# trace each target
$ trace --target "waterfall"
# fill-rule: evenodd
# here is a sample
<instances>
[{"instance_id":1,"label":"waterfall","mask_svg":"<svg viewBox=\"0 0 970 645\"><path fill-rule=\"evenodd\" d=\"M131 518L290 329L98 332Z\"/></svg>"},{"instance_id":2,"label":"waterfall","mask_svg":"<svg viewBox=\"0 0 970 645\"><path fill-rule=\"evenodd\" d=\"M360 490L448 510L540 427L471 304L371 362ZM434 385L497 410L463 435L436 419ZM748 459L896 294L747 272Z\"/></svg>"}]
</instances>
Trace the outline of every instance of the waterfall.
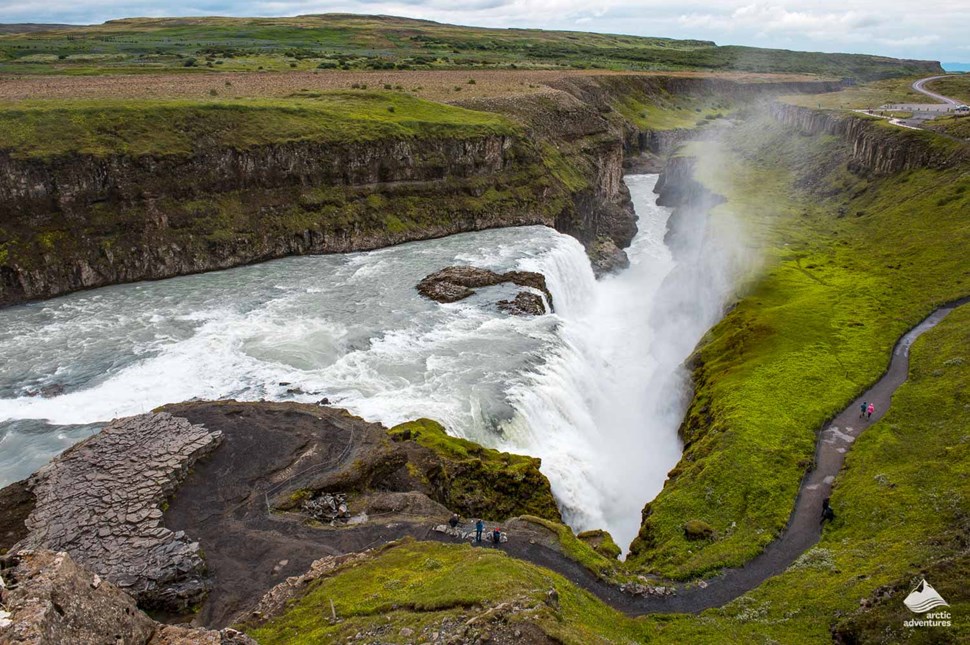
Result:
<instances>
[{"instance_id":1,"label":"waterfall","mask_svg":"<svg viewBox=\"0 0 970 645\"><path fill-rule=\"evenodd\" d=\"M657 176L627 177L639 218L639 232L628 251L631 267L596 281L582 246L573 238L539 226L475 232L355 254L300 257L169 280L110 287L0 311L0 485L24 477L60 451L114 417L140 413L164 404L193 398L316 402L323 398L364 418L390 425L421 417L436 418L452 433L491 447L540 457L566 519L574 529L606 528L624 545L638 532L641 506L655 496L681 453L677 430L683 414L687 381L681 363L721 312L731 281L725 234L706 221L690 221L673 254L664 242L669 211L656 205L652 190ZM458 263L505 271L516 269L543 272L554 299L555 315L532 317L507 316L495 304L518 293L514 285L491 286L460 302L444 305L419 297L414 286L427 274ZM38 396L37 391L55 386L54 396Z\"/></svg>"}]
</instances>

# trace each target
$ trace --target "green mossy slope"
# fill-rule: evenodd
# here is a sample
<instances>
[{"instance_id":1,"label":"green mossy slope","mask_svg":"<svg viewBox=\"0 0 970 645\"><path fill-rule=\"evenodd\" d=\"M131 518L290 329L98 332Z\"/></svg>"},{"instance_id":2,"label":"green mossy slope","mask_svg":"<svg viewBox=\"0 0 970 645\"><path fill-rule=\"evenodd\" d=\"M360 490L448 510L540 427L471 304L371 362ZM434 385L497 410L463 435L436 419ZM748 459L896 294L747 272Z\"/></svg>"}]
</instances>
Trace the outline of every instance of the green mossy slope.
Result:
<instances>
[{"instance_id":1,"label":"green mossy slope","mask_svg":"<svg viewBox=\"0 0 970 645\"><path fill-rule=\"evenodd\" d=\"M970 293L970 269L965 260L970 238L965 215L970 207L970 174L966 168L915 171L888 177L867 177L848 172L846 144L830 137L806 137L791 133L765 117L738 128L722 146L710 141L692 146L690 153L698 157L698 179L729 200L715 212L731 211L743 220L747 238L767 256L763 275L704 340L694 356L696 393L681 431L689 445L671 480L653 503L630 560L650 570L674 577L689 577L744 563L763 549L786 524L802 475L812 460L817 429L883 373L897 338L941 303ZM696 518L713 526L716 539L706 543L686 541L681 527Z\"/></svg>"}]
</instances>

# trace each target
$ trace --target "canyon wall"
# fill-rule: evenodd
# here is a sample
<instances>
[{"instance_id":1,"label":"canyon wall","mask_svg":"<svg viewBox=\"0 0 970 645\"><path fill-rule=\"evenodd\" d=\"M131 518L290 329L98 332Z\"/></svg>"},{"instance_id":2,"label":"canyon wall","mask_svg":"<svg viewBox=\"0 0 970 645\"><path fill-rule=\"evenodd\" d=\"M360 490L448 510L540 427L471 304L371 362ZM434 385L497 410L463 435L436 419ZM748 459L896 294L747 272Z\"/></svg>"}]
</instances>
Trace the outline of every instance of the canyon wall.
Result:
<instances>
[{"instance_id":1,"label":"canyon wall","mask_svg":"<svg viewBox=\"0 0 970 645\"><path fill-rule=\"evenodd\" d=\"M786 126L803 134L812 136L829 135L838 137L851 147L850 169L883 175L922 168L943 168L967 159L966 146L927 131L903 128L889 124L886 120L842 111L818 110L776 102L772 102L768 107L770 114Z\"/></svg>"},{"instance_id":2,"label":"canyon wall","mask_svg":"<svg viewBox=\"0 0 970 645\"><path fill-rule=\"evenodd\" d=\"M303 141L235 148L212 145L200 140L190 154L142 155L78 153L47 158L21 158L0 150L0 307L111 284L221 269L290 255L356 251L491 227L546 224L582 241L599 273L626 265L625 248L636 233L635 216L622 178L624 167L656 171L675 147L696 133L690 129L657 130L636 126L616 108L623 100L716 96L739 101L774 94L834 89L838 83L741 83L716 79L623 76L568 77L553 84L553 91L517 97L470 101L464 106L503 114L517 125L508 134L390 139L333 144Z\"/></svg>"}]
</instances>

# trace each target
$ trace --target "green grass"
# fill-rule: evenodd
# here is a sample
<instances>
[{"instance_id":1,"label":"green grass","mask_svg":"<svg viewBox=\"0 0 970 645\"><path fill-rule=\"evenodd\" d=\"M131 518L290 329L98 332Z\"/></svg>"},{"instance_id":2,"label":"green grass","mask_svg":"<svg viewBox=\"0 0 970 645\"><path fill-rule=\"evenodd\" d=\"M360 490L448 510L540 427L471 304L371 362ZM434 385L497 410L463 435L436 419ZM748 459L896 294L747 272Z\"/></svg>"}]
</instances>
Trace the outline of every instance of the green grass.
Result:
<instances>
[{"instance_id":1,"label":"green grass","mask_svg":"<svg viewBox=\"0 0 970 645\"><path fill-rule=\"evenodd\" d=\"M380 641L391 643L417 642L421 636L401 635L401 629L410 628L427 639L429 631L437 631L443 619L461 623L486 608L502 602L514 602L532 610L510 618L512 627L530 622L565 643L645 642L649 635L649 627L629 620L556 574L528 563L512 559L498 550L408 541L384 551L374 559L313 583L307 593L284 615L248 632L263 645L293 643L336 642L363 631L380 630ZM554 588L559 592L560 610L556 611L544 603L546 591ZM342 622L336 625L328 624L331 599Z\"/></svg>"},{"instance_id":2,"label":"green grass","mask_svg":"<svg viewBox=\"0 0 970 645\"><path fill-rule=\"evenodd\" d=\"M963 251L970 248L970 233L964 215L970 207L970 175L965 167L939 171L926 169L886 178L858 177L846 170L846 149L834 138L808 138L785 132L766 119L739 128L724 149L713 143L694 144L701 180L729 200L717 209L741 215L753 245L762 247L766 260L764 272L726 317L708 334L697 351L696 394L684 425L690 443L673 479L650 506L651 513L631 560L647 569L675 577L689 577L744 563L772 541L787 521L803 471L811 463L817 428L881 375L897 338L941 302L970 293L970 275ZM709 543L688 542L682 533L685 522L700 519L715 528L717 538Z\"/></svg>"},{"instance_id":3,"label":"green grass","mask_svg":"<svg viewBox=\"0 0 970 645\"><path fill-rule=\"evenodd\" d=\"M199 146L235 148L300 141L340 143L389 139L470 137L513 133L513 125L498 115L434 103L392 92L333 91L301 98L192 101L168 100L29 101L0 106L0 148L20 157L49 157L72 154L174 155L189 154Z\"/></svg>"},{"instance_id":4,"label":"green grass","mask_svg":"<svg viewBox=\"0 0 970 645\"><path fill-rule=\"evenodd\" d=\"M625 574L620 562L615 558L622 552L613 541L610 535L604 531L588 531L587 534L601 533L602 545L602 552L593 547L575 534L569 527L563 524L532 516L525 516L520 519L540 525L551 531L556 535L563 554L582 565L596 575L605 579L617 579L617 576Z\"/></svg>"},{"instance_id":5,"label":"green grass","mask_svg":"<svg viewBox=\"0 0 970 645\"><path fill-rule=\"evenodd\" d=\"M735 110L730 100L722 97L709 97L707 101L702 98L625 93L614 102L614 106L621 115L641 129L648 130L667 130L685 128L692 128L719 117L728 115Z\"/></svg>"},{"instance_id":6,"label":"green grass","mask_svg":"<svg viewBox=\"0 0 970 645\"><path fill-rule=\"evenodd\" d=\"M926 124L926 127L940 133L953 137L966 140L970 140L970 115L949 115L936 118Z\"/></svg>"},{"instance_id":7,"label":"green grass","mask_svg":"<svg viewBox=\"0 0 970 645\"><path fill-rule=\"evenodd\" d=\"M804 107L827 109L875 109L884 104L897 103L928 103L928 97L911 89L912 82L926 75L921 74L917 76L879 80L861 83L836 92L817 94L790 95L781 98L786 102Z\"/></svg>"},{"instance_id":8,"label":"green grass","mask_svg":"<svg viewBox=\"0 0 970 645\"><path fill-rule=\"evenodd\" d=\"M248 632L264 644L337 642L360 632L378 634L382 643L417 642L446 621L459 623L501 602L513 602L528 610L509 619L512 629L526 621L563 643L810 643L830 643L834 629L848 642L883 643L926 643L965 642L970 636L970 591L964 582L970 567L966 546L970 533L970 435L965 421L969 404L965 384L970 381L970 307L964 305L913 346L909 381L898 390L887 416L857 439L835 486L833 501L838 517L826 529L819 544L786 571L724 607L693 615L672 615L629 619L550 571L508 557L496 550L407 541L376 553L369 561L315 582L282 616ZM922 630L904 628L902 622L912 617L901 600L924 574L950 604L954 627ZM559 592L560 610L542 602L551 587ZM860 599L873 597L878 588L886 591L869 609L860 609ZM331 599L342 622L329 624ZM414 629L415 636L400 635L403 628Z\"/></svg>"},{"instance_id":9,"label":"green grass","mask_svg":"<svg viewBox=\"0 0 970 645\"><path fill-rule=\"evenodd\" d=\"M266 70L310 70L322 64L339 69L551 68L652 70L657 69L695 69L822 74L832 77L873 77L942 72L937 63L905 61L868 55L816 53L729 46L719 47L712 42L576 32L464 27L403 18L333 14L284 18L143 18L111 21L102 25L63 28L50 31L0 34L0 73L29 74L85 74L157 71L184 73Z\"/></svg>"}]
</instances>

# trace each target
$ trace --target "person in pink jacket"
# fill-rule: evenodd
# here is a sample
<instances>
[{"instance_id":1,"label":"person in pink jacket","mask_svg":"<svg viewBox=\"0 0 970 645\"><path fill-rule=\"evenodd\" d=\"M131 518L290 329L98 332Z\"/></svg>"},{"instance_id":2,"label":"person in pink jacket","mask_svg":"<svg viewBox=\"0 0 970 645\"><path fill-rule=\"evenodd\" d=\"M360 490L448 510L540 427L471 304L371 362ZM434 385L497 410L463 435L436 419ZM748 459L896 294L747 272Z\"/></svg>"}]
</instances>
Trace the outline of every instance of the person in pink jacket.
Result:
<instances>
[{"instance_id":1,"label":"person in pink jacket","mask_svg":"<svg viewBox=\"0 0 970 645\"><path fill-rule=\"evenodd\" d=\"M871 417L875 410L874 406L871 402L868 406L867 411L867 419L871 419Z\"/></svg>"}]
</instances>

